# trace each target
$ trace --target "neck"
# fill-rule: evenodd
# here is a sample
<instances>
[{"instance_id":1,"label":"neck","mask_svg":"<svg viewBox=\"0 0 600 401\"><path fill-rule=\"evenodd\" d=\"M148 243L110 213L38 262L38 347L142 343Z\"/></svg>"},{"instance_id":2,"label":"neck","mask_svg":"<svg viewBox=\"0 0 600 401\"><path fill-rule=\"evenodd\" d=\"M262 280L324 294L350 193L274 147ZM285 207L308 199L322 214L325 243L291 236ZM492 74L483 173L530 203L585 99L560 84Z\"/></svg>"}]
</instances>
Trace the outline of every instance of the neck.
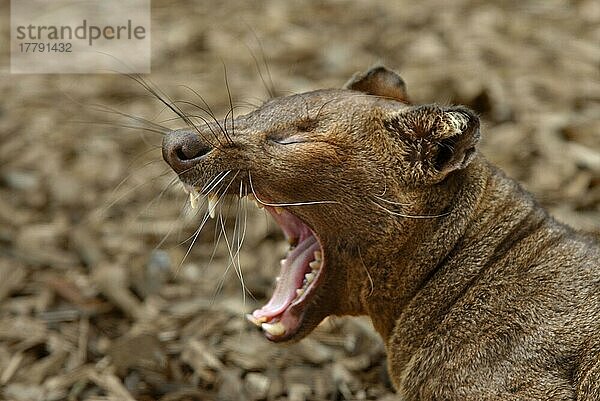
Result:
<instances>
[{"instance_id":1,"label":"neck","mask_svg":"<svg viewBox=\"0 0 600 401\"><path fill-rule=\"evenodd\" d=\"M397 321L404 315L411 316L412 322L418 322L416 330L423 332L434 326L457 299L464 293L470 282L482 272L497 257L499 252L503 252L535 225L539 225L546 219L546 215L519 185L488 164L483 158L479 158L465 171L450 178L455 181L446 183L445 192L450 188L457 188L449 198L447 191L443 196L449 199L450 213L436 221L422 220L413 222L410 238L391 255L375 251L367 258L372 284L362 290L362 302L376 329L387 343Z\"/></svg>"}]
</instances>

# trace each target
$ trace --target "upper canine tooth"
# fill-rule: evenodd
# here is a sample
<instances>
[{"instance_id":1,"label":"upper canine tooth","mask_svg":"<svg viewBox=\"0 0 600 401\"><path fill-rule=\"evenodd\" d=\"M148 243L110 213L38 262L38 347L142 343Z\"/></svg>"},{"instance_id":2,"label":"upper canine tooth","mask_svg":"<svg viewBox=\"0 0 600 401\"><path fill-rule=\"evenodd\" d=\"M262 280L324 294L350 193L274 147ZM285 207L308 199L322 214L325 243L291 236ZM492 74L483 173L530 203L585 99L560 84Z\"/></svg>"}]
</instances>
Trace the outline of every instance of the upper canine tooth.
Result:
<instances>
[{"instance_id":1,"label":"upper canine tooth","mask_svg":"<svg viewBox=\"0 0 600 401\"><path fill-rule=\"evenodd\" d=\"M310 262L309 264L310 268L314 270L318 270L321 266L321 261L313 260L315 261Z\"/></svg>"},{"instance_id":2,"label":"upper canine tooth","mask_svg":"<svg viewBox=\"0 0 600 401\"><path fill-rule=\"evenodd\" d=\"M266 323L262 323L261 325L262 329L270 334L275 336L279 336L285 333L285 326L280 322L279 322L272 324Z\"/></svg>"},{"instance_id":3,"label":"upper canine tooth","mask_svg":"<svg viewBox=\"0 0 600 401\"><path fill-rule=\"evenodd\" d=\"M214 193L209 193L208 196L208 212L210 217L213 218L215 217L215 212L218 201L218 196Z\"/></svg>"},{"instance_id":4,"label":"upper canine tooth","mask_svg":"<svg viewBox=\"0 0 600 401\"><path fill-rule=\"evenodd\" d=\"M246 314L246 319L255 325L259 327L261 327L261 324L267 321L267 318L265 317L256 318L251 314Z\"/></svg>"},{"instance_id":5,"label":"upper canine tooth","mask_svg":"<svg viewBox=\"0 0 600 401\"><path fill-rule=\"evenodd\" d=\"M196 191L193 190L189 192L189 197L190 205L192 209L196 209L198 207L198 203L199 195Z\"/></svg>"}]
</instances>

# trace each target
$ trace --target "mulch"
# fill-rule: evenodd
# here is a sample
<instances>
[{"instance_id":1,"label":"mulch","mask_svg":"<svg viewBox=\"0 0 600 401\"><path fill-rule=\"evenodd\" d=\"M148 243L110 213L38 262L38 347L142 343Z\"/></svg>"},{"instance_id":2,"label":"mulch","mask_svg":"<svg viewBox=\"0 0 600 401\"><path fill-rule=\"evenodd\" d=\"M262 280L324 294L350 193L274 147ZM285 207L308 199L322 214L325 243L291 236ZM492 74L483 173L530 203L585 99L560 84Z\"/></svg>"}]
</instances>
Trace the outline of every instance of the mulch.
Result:
<instances>
[{"instance_id":1,"label":"mulch","mask_svg":"<svg viewBox=\"0 0 600 401\"><path fill-rule=\"evenodd\" d=\"M244 204L225 207L223 224L230 239L240 238L235 222L245 216L247 229L239 254L246 293L221 232L221 220L212 220L196 235L203 213L190 210L186 196L160 155L161 136L125 127L133 122L111 110L160 121L173 127L182 125L136 82L120 75L10 75L2 68L0 108L0 399L14 400L393 400L395 396L387 375L384 347L367 318L328 318L309 337L294 345L270 344L243 316L266 301L286 246L281 235L264 214ZM340 87L353 73L382 62L402 73L414 101L467 104L483 116L483 153L529 189L559 220L600 236L600 7L597 1L557 2L427 1L423 2L353 1L239 2L228 0L207 7L206 2L187 0L154 0L153 5L153 73L146 78L174 99L198 100L184 85L192 87L205 97L219 117L229 109L223 74L224 63L235 102L249 109L268 98L268 87L280 95L325 87ZM7 54L8 41L2 41L0 54Z\"/></svg>"}]
</instances>

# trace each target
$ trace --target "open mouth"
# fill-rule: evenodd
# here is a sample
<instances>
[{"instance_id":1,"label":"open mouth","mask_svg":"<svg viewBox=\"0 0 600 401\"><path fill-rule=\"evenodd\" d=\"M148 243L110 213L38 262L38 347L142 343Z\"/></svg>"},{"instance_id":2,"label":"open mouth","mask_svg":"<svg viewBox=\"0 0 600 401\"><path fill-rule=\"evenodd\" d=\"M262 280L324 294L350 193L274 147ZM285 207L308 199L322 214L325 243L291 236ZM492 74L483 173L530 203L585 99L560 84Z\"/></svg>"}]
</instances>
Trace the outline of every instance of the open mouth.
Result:
<instances>
[{"instance_id":1,"label":"open mouth","mask_svg":"<svg viewBox=\"0 0 600 401\"><path fill-rule=\"evenodd\" d=\"M303 319L306 305L310 299L320 283L323 270L323 249L317 237L309 226L296 216L283 208L261 205L271 214L282 230L290 246L285 258L281 260L281 266L279 275L276 279L276 284L274 292L267 304L247 316L248 320L263 329L267 338L276 341L283 340L292 336L298 331Z\"/></svg>"},{"instance_id":2,"label":"open mouth","mask_svg":"<svg viewBox=\"0 0 600 401\"><path fill-rule=\"evenodd\" d=\"M271 214L283 232L290 246L284 258L280 261L281 265L279 274L275 281L275 289L269 301L262 307L245 316L248 320L263 330L267 338L273 341L284 341L297 333L302 323L307 305L322 281L324 266L324 257L323 248L318 238L310 227L298 217L281 207L271 206L260 201L251 194L247 197L255 201L256 205ZM216 198L215 194L208 194L208 208L211 218L214 214ZM199 195L193 189L186 185L186 189L190 194L190 202L194 208Z\"/></svg>"}]
</instances>

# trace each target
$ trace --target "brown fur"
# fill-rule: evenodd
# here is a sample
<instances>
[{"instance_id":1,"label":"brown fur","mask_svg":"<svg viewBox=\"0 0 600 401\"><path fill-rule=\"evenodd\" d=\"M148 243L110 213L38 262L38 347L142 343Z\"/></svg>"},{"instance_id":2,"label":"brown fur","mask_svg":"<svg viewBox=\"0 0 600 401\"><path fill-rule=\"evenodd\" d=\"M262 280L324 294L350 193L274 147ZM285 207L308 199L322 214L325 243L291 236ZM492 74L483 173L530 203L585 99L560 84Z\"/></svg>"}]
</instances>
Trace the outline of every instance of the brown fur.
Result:
<instances>
[{"instance_id":1,"label":"brown fur","mask_svg":"<svg viewBox=\"0 0 600 401\"><path fill-rule=\"evenodd\" d=\"M310 225L320 238L325 254L326 277L308 307L301 330L292 339L304 338L326 315L368 315L387 346L390 376L403 400L600 400L600 247L592 240L555 221L519 185L486 161L476 148L479 137L479 119L465 107L415 106L408 104L403 80L395 74L381 67L355 77L341 90L322 90L272 100L250 114L236 118L231 145L216 146L196 161L192 169L175 168L185 182L201 186L224 169L240 170L237 180L248 184L250 176L255 191L277 203L323 200L338 202L288 208ZM239 182L230 185L236 193Z\"/></svg>"}]
</instances>

